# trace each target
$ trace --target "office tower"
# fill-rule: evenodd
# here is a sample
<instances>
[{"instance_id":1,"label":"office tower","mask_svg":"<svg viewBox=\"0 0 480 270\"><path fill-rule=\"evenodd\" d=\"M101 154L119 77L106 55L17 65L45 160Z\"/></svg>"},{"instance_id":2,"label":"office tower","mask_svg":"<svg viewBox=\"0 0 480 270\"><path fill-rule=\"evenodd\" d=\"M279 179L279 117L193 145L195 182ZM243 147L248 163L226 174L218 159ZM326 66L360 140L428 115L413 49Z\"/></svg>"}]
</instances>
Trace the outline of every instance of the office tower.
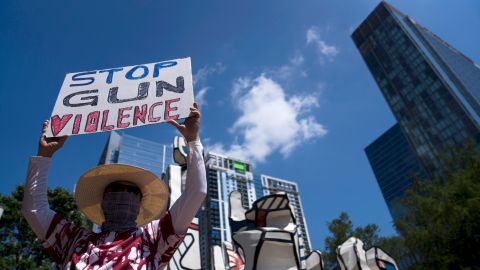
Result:
<instances>
[{"instance_id":1,"label":"office tower","mask_svg":"<svg viewBox=\"0 0 480 270\"><path fill-rule=\"evenodd\" d=\"M253 174L253 167L249 162L215 153L209 152L205 158L207 172L208 190L208 194L202 210L203 214L199 215L200 223L201 253L205 259L202 263L202 269L211 269L211 248L216 245L221 247L225 241L232 242L229 220L229 194L233 191L239 191L242 196L242 206L247 209L251 207L254 201L266 195L273 194L280 192L285 192L288 197L297 222L301 247L301 260L304 261L304 255L309 253L311 249L310 241L298 187L296 183L278 178L261 174Z\"/></svg>"},{"instance_id":2,"label":"office tower","mask_svg":"<svg viewBox=\"0 0 480 270\"><path fill-rule=\"evenodd\" d=\"M202 257L202 269L211 269L211 247L215 245L222 246L225 241L232 242L230 229L228 208L229 194L233 191L238 190L242 195L242 204L244 208L249 208L257 198L257 189L262 189L260 194L264 194L259 178L254 178L251 164L245 161L229 157L215 153L209 152L205 160L206 164L208 188L208 194L204 203L203 214L200 218L201 252L206 255Z\"/></svg>"},{"instance_id":3,"label":"office tower","mask_svg":"<svg viewBox=\"0 0 480 270\"><path fill-rule=\"evenodd\" d=\"M99 162L99 165L104 164L128 164L144 168L160 176L165 172L168 165L174 163L172 154L173 152L171 145L165 145L133 136L112 131L106 144Z\"/></svg>"},{"instance_id":4,"label":"office tower","mask_svg":"<svg viewBox=\"0 0 480 270\"><path fill-rule=\"evenodd\" d=\"M287 195L290 202L291 209L293 210L298 227L298 234L301 241L300 249L302 257L308 254L312 251L309 236L308 230L304 214L299 191L297 184L294 182L270 176L265 175L261 175L261 179L264 190L264 195L274 194L280 192L285 192ZM301 258L302 260L305 258Z\"/></svg>"},{"instance_id":5,"label":"office tower","mask_svg":"<svg viewBox=\"0 0 480 270\"><path fill-rule=\"evenodd\" d=\"M394 126L369 146L366 151L371 165L393 218L402 218L404 214L400 201L405 191L411 184L412 172L422 179L435 177L442 174L442 162L438 154L448 154L454 148L464 144L471 138L477 145L480 140L479 120L480 106L480 67L467 57L415 21L388 4L382 1L352 34L352 38L393 113L398 123L398 127Z\"/></svg>"},{"instance_id":6,"label":"office tower","mask_svg":"<svg viewBox=\"0 0 480 270\"><path fill-rule=\"evenodd\" d=\"M426 179L427 176L418 158L402 132L398 124L397 123L364 149L365 151L378 183L391 214L395 220L404 216L404 210L400 203L401 198L406 190L411 187L413 178Z\"/></svg>"},{"instance_id":7,"label":"office tower","mask_svg":"<svg viewBox=\"0 0 480 270\"><path fill-rule=\"evenodd\" d=\"M353 33L352 38L397 120L402 131L414 150L427 173L430 177L441 174L442 164L438 157L438 153L448 153L452 148L464 144L470 137L478 143L480 139L479 125L480 104L480 67L467 57L412 19L397 10L385 2L381 2Z\"/></svg>"}]
</instances>

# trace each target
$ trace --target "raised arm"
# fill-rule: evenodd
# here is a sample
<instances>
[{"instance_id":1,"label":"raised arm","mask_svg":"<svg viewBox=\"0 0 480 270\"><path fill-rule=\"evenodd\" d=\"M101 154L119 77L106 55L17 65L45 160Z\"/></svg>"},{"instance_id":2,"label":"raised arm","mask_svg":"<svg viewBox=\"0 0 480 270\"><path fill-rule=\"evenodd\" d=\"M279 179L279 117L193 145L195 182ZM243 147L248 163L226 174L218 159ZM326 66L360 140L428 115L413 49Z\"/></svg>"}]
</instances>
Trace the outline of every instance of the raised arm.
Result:
<instances>
[{"instance_id":1,"label":"raised arm","mask_svg":"<svg viewBox=\"0 0 480 270\"><path fill-rule=\"evenodd\" d=\"M205 164L203 158L203 148L198 135L200 124L200 114L197 106L195 103L193 108L192 106L190 115L183 124L179 124L174 120L170 120L169 123L175 126L185 138L188 144L189 152L187 159L187 174L186 178L185 189L181 196L176 201L170 210L173 226L176 234L184 234L202 203L206 195L207 189Z\"/></svg>"},{"instance_id":2,"label":"raised arm","mask_svg":"<svg viewBox=\"0 0 480 270\"><path fill-rule=\"evenodd\" d=\"M51 221L55 214L49 207L47 193L47 180L49 167L51 158L56 151L62 147L67 137L55 138L46 138L45 135L48 125L48 121L44 121L42 132L39 142L38 155L30 157L26 182L24 190L24 196L22 206L22 213L39 239L45 240L46 234Z\"/></svg>"}]
</instances>

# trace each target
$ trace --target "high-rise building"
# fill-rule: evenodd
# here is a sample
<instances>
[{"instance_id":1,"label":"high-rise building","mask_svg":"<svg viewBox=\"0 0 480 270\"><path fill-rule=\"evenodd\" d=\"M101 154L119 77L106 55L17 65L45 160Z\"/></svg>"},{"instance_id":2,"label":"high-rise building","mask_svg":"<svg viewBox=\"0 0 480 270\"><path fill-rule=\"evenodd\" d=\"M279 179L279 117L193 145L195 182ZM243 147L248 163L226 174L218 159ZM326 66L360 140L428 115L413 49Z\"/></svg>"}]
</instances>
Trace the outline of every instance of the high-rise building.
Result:
<instances>
[{"instance_id":1,"label":"high-rise building","mask_svg":"<svg viewBox=\"0 0 480 270\"><path fill-rule=\"evenodd\" d=\"M232 242L228 210L229 194L233 191L238 190L242 195L242 204L244 208L250 208L252 204L257 198L257 194L263 194L263 188L259 178L253 178L252 165L245 161L210 152L209 151L205 160L206 164L208 187L207 197L205 201L203 210L204 212L200 218L201 252L206 255L202 257L202 269L211 269L210 253L211 247L215 245L222 246L225 241Z\"/></svg>"},{"instance_id":2,"label":"high-rise building","mask_svg":"<svg viewBox=\"0 0 480 270\"><path fill-rule=\"evenodd\" d=\"M367 154L386 201L394 218L401 217L398 200L409 185L412 170L425 178L430 178L442 174L442 161L438 154L448 153L454 148L463 144L470 139L480 143L480 66L421 25L385 2L383 0L352 34L352 38L393 113L398 123L399 128L393 127L368 147ZM394 141L400 142L399 145L392 145ZM407 162L403 157L411 159Z\"/></svg>"},{"instance_id":3,"label":"high-rise building","mask_svg":"<svg viewBox=\"0 0 480 270\"><path fill-rule=\"evenodd\" d=\"M368 146L365 149L366 154L374 173L380 188L391 214L395 220L404 216L404 210L400 203L400 200L407 189L411 187L413 178L423 179L428 178L417 156L402 132L397 123Z\"/></svg>"},{"instance_id":4,"label":"high-rise building","mask_svg":"<svg viewBox=\"0 0 480 270\"><path fill-rule=\"evenodd\" d=\"M308 255L312 251L310 239L301 201L300 194L297 184L294 182L270 176L265 175L261 175L261 179L264 190L264 195L275 194L279 192L285 192L290 202L291 209L292 209L295 216L296 222L298 226L298 235L301 240L300 250L303 258L307 253Z\"/></svg>"},{"instance_id":5,"label":"high-rise building","mask_svg":"<svg viewBox=\"0 0 480 270\"><path fill-rule=\"evenodd\" d=\"M171 145L166 145L125 134L121 134L112 130L99 162L99 165L104 164L128 164L144 168L160 176L164 173L170 164L174 163L172 154L173 150Z\"/></svg>"},{"instance_id":6,"label":"high-rise building","mask_svg":"<svg viewBox=\"0 0 480 270\"><path fill-rule=\"evenodd\" d=\"M300 241L301 260L305 259L305 254L309 254L311 250L311 244L305 219L298 186L295 182L261 174L253 174L253 167L249 162L215 153L209 152L206 158L208 189L208 195L204 205L203 214L200 220L201 249L205 259L202 263L203 269L210 269L211 247L215 245L222 246L225 241L232 242L231 231L229 220L229 196L232 191L239 191L242 195L242 204L245 209L251 208L254 201L266 195L273 194L280 192L286 192L298 226L298 234Z\"/></svg>"},{"instance_id":7,"label":"high-rise building","mask_svg":"<svg viewBox=\"0 0 480 270\"><path fill-rule=\"evenodd\" d=\"M438 157L438 153L448 153L452 148L464 144L469 137L478 142L480 141L480 67L467 57L412 19L388 4L382 1L352 34L352 38L355 43L405 135L429 175L433 176L441 173L442 164Z\"/></svg>"}]
</instances>

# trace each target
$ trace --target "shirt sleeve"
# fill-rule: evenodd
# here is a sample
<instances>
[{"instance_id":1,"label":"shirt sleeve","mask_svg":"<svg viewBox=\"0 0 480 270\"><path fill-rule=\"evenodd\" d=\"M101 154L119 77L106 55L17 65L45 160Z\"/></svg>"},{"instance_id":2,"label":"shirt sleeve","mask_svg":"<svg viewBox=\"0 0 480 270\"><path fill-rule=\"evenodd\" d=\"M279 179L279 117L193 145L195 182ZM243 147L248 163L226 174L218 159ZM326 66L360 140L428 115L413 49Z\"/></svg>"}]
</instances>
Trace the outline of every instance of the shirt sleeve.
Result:
<instances>
[{"instance_id":1,"label":"shirt sleeve","mask_svg":"<svg viewBox=\"0 0 480 270\"><path fill-rule=\"evenodd\" d=\"M191 222L202 203L206 195L207 189L205 164L203 157L203 148L201 143L198 139L197 141L188 142L189 153L187 157L187 172L185 188L181 195L175 202L171 208L170 211L173 227L176 233L180 235L185 234Z\"/></svg>"},{"instance_id":2,"label":"shirt sleeve","mask_svg":"<svg viewBox=\"0 0 480 270\"><path fill-rule=\"evenodd\" d=\"M46 233L45 238L43 245L46 251L57 264L63 265L69 258L73 251L74 244L81 240L83 236L87 235L88 231L82 228L77 226L72 223L67 221L59 214L55 214ZM79 246L86 248L89 246L85 238L83 243L79 242Z\"/></svg>"},{"instance_id":3,"label":"shirt sleeve","mask_svg":"<svg viewBox=\"0 0 480 270\"><path fill-rule=\"evenodd\" d=\"M24 190L24 195L22 205L22 213L34 232L41 241L45 240L47 230L55 214L56 213L49 208L47 193L47 180L50 163L50 158L35 156L30 157L26 182Z\"/></svg>"},{"instance_id":4,"label":"shirt sleeve","mask_svg":"<svg viewBox=\"0 0 480 270\"><path fill-rule=\"evenodd\" d=\"M47 186L47 180L50 163L50 158L36 156L32 156L29 161L27 176L22 205L22 212L27 221L36 235L42 242L48 254L59 264L63 264L72 246L73 241L82 233L86 231L68 222L60 215L51 210L48 203Z\"/></svg>"},{"instance_id":5,"label":"shirt sleeve","mask_svg":"<svg viewBox=\"0 0 480 270\"><path fill-rule=\"evenodd\" d=\"M168 263L176 251L181 242L182 242L185 235L183 233L182 235L176 234L173 226L171 212L167 211L160 219L155 220L148 224L144 228L152 237L154 248L152 249L157 251L154 257L155 262L159 265L159 269L163 269Z\"/></svg>"}]
</instances>

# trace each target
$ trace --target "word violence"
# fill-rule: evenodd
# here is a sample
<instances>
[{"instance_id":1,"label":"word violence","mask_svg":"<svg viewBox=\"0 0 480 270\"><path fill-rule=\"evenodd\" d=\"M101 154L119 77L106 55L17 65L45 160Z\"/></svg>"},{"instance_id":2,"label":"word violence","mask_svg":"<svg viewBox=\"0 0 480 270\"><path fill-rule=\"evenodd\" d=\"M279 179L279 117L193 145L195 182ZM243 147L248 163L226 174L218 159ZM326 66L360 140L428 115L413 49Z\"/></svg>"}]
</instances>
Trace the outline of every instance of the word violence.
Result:
<instances>
[{"instance_id":1,"label":"word violence","mask_svg":"<svg viewBox=\"0 0 480 270\"><path fill-rule=\"evenodd\" d=\"M69 122L73 121L72 130L71 134L78 134L83 127L85 133L91 133L99 131L109 131L118 128L134 127L140 124L149 124L159 122L162 118L166 121L173 119L178 119L179 115L174 113L178 109L174 103L179 102L180 98L166 100L163 102L158 102L151 104L146 104L135 106L123 107L113 111L108 109L101 111L93 111L88 114L85 119L82 119L82 114L66 114L62 116L54 115L51 118L51 127L53 136L57 136L67 125ZM110 112L116 114L116 116L109 116ZM110 118L114 121L109 121Z\"/></svg>"}]
</instances>

